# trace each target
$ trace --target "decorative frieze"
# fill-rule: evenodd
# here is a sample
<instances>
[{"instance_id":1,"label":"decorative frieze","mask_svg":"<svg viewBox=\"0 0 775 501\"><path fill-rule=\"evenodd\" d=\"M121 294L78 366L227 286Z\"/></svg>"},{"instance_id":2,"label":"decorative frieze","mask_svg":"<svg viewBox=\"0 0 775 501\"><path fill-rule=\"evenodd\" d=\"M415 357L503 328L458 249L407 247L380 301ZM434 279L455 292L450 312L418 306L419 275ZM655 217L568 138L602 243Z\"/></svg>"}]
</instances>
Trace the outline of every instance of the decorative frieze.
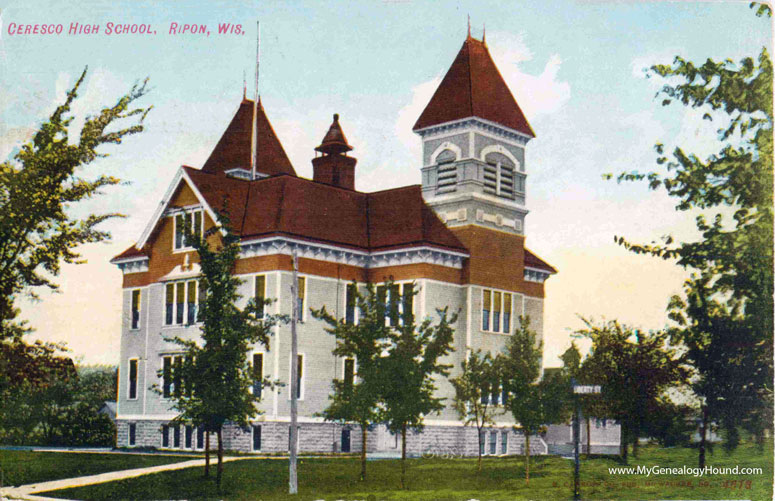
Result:
<instances>
[{"instance_id":1,"label":"decorative frieze","mask_svg":"<svg viewBox=\"0 0 775 501\"><path fill-rule=\"evenodd\" d=\"M386 251L368 252L297 240L284 237L271 237L241 243L242 249L240 257L245 258L279 254L289 255L294 253L299 257L331 262L366 268L375 268L387 266L403 265L424 263L461 269L464 258L469 257L466 253L443 250L425 246Z\"/></svg>"},{"instance_id":2,"label":"decorative frieze","mask_svg":"<svg viewBox=\"0 0 775 501\"><path fill-rule=\"evenodd\" d=\"M524 267L524 279L531 282L542 283L550 277L551 273L544 270L534 268Z\"/></svg>"}]
</instances>

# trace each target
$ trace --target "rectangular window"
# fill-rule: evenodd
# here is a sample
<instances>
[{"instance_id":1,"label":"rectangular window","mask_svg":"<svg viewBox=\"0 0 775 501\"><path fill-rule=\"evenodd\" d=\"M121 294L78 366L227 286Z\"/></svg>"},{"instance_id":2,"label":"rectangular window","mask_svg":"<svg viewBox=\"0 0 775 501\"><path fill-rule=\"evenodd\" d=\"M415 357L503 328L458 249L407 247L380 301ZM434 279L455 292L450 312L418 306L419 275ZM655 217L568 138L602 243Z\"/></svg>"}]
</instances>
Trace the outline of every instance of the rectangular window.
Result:
<instances>
[{"instance_id":1,"label":"rectangular window","mask_svg":"<svg viewBox=\"0 0 775 501\"><path fill-rule=\"evenodd\" d=\"M129 378L128 399L137 399L137 390L138 368L138 359L129 359Z\"/></svg>"},{"instance_id":2,"label":"rectangular window","mask_svg":"<svg viewBox=\"0 0 775 501\"><path fill-rule=\"evenodd\" d=\"M389 287L388 294L388 308L389 326L398 326L400 321L399 315L400 299L400 284L393 284Z\"/></svg>"},{"instance_id":3,"label":"rectangular window","mask_svg":"<svg viewBox=\"0 0 775 501\"><path fill-rule=\"evenodd\" d=\"M346 287L346 296L345 301L346 305L345 318L345 322L348 324L355 324L356 318L356 304L357 300L356 287L354 284L348 284Z\"/></svg>"},{"instance_id":4,"label":"rectangular window","mask_svg":"<svg viewBox=\"0 0 775 501\"><path fill-rule=\"evenodd\" d=\"M253 395L257 397L257 398L261 398L262 394L263 382L263 353L254 353L253 356L252 366L253 374Z\"/></svg>"},{"instance_id":5,"label":"rectangular window","mask_svg":"<svg viewBox=\"0 0 775 501\"><path fill-rule=\"evenodd\" d=\"M131 329L139 329L140 325L141 291L138 289L132 291L131 302Z\"/></svg>"},{"instance_id":6,"label":"rectangular window","mask_svg":"<svg viewBox=\"0 0 775 501\"><path fill-rule=\"evenodd\" d=\"M172 369L173 357L169 356L163 357L162 392L164 398L170 398L172 394Z\"/></svg>"},{"instance_id":7,"label":"rectangular window","mask_svg":"<svg viewBox=\"0 0 775 501\"><path fill-rule=\"evenodd\" d=\"M490 445L489 453L494 456L497 452L497 438L498 434L497 431L491 431L490 434L490 442L489 447Z\"/></svg>"},{"instance_id":8,"label":"rectangular window","mask_svg":"<svg viewBox=\"0 0 775 501\"><path fill-rule=\"evenodd\" d=\"M194 238L201 239L203 227L203 213L200 209L185 213L176 215L174 219L175 231L174 246L174 250L179 250L191 247L191 242L187 241L185 237L185 226L187 223Z\"/></svg>"},{"instance_id":9,"label":"rectangular window","mask_svg":"<svg viewBox=\"0 0 775 501\"><path fill-rule=\"evenodd\" d=\"M481 391L481 404L487 404L489 403L490 391L490 386L489 384L485 384Z\"/></svg>"},{"instance_id":10,"label":"rectangular window","mask_svg":"<svg viewBox=\"0 0 775 501\"><path fill-rule=\"evenodd\" d=\"M173 428L173 447L176 448L180 448L181 440L180 426L176 424Z\"/></svg>"},{"instance_id":11,"label":"rectangular window","mask_svg":"<svg viewBox=\"0 0 775 501\"><path fill-rule=\"evenodd\" d=\"M186 381L184 381L182 368L186 358L180 355L167 355L162 357L162 394L164 398L169 398L173 396L177 398L180 397L185 387L185 391L190 392L190 385L186 387Z\"/></svg>"},{"instance_id":12,"label":"rectangular window","mask_svg":"<svg viewBox=\"0 0 775 501\"><path fill-rule=\"evenodd\" d=\"M197 427L196 431L197 437L197 448L200 449L204 449L205 443L204 432L204 428L200 426L201 427Z\"/></svg>"},{"instance_id":13,"label":"rectangular window","mask_svg":"<svg viewBox=\"0 0 775 501\"><path fill-rule=\"evenodd\" d=\"M482 318L482 330L486 331L490 331L490 321L491 295L491 291L487 290L483 290L483 295Z\"/></svg>"},{"instance_id":14,"label":"rectangular window","mask_svg":"<svg viewBox=\"0 0 775 501\"><path fill-rule=\"evenodd\" d=\"M512 310L513 294L505 292L483 289L482 300L482 330L486 331L504 333L509 333L511 329L512 317Z\"/></svg>"},{"instance_id":15,"label":"rectangular window","mask_svg":"<svg viewBox=\"0 0 775 501\"><path fill-rule=\"evenodd\" d=\"M135 423L131 423L129 424L128 435L128 445L133 447L136 443L136 425Z\"/></svg>"},{"instance_id":16,"label":"rectangular window","mask_svg":"<svg viewBox=\"0 0 775 501\"><path fill-rule=\"evenodd\" d=\"M512 302L512 294L508 293L504 293L503 324L503 333L511 333L511 324Z\"/></svg>"},{"instance_id":17,"label":"rectangular window","mask_svg":"<svg viewBox=\"0 0 775 501\"><path fill-rule=\"evenodd\" d=\"M182 396L183 387L182 380L182 369L183 357L177 356L173 358L173 394L176 399Z\"/></svg>"},{"instance_id":18,"label":"rectangular window","mask_svg":"<svg viewBox=\"0 0 775 501\"><path fill-rule=\"evenodd\" d=\"M257 311L257 316L262 319L264 315L264 301L266 297L266 277L263 275L256 275L254 283L254 298L256 303Z\"/></svg>"},{"instance_id":19,"label":"rectangular window","mask_svg":"<svg viewBox=\"0 0 775 501\"><path fill-rule=\"evenodd\" d=\"M377 306L378 314L385 317L387 325L388 320L388 311L386 307L387 301L387 286L381 285L376 287Z\"/></svg>"},{"instance_id":20,"label":"rectangular window","mask_svg":"<svg viewBox=\"0 0 775 501\"><path fill-rule=\"evenodd\" d=\"M297 360L297 376L296 381L297 399L301 399L303 394L302 390L303 384L303 355L298 353Z\"/></svg>"},{"instance_id":21,"label":"rectangular window","mask_svg":"<svg viewBox=\"0 0 775 501\"><path fill-rule=\"evenodd\" d=\"M494 405L499 405L500 403L500 386L497 382L492 385L491 390L490 399L490 403Z\"/></svg>"},{"instance_id":22,"label":"rectangular window","mask_svg":"<svg viewBox=\"0 0 775 501\"><path fill-rule=\"evenodd\" d=\"M343 380L346 387L350 388L354 385L355 365L355 360L351 358L346 358L344 361L344 369Z\"/></svg>"},{"instance_id":23,"label":"rectangular window","mask_svg":"<svg viewBox=\"0 0 775 501\"><path fill-rule=\"evenodd\" d=\"M187 323L192 324L196 323L197 317L197 280L193 280L186 283L187 291Z\"/></svg>"},{"instance_id":24,"label":"rectangular window","mask_svg":"<svg viewBox=\"0 0 775 501\"><path fill-rule=\"evenodd\" d=\"M501 454L505 456L508 452L508 431L502 431L501 436Z\"/></svg>"},{"instance_id":25,"label":"rectangular window","mask_svg":"<svg viewBox=\"0 0 775 501\"><path fill-rule=\"evenodd\" d=\"M175 282L166 284L165 293L165 325L176 325L193 324L201 320L201 315L198 313L205 298L204 289L198 280L185 281Z\"/></svg>"},{"instance_id":26,"label":"rectangular window","mask_svg":"<svg viewBox=\"0 0 775 501\"><path fill-rule=\"evenodd\" d=\"M204 318L204 314L203 309L207 297L206 292L204 281L199 280L197 284L198 285L197 308L197 322L202 322Z\"/></svg>"},{"instance_id":27,"label":"rectangular window","mask_svg":"<svg viewBox=\"0 0 775 501\"><path fill-rule=\"evenodd\" d=\"M303 322L304 318L305 306L306 281L306 277L298 277L297 298L297 319Z\"/></svg>"},{"instance_id":28,"label":"rectangular window","mask_svg":"<svg viewBox=\"0 0 775 501\"><path fill-rule=\"evenodd\" d=\"M185 448L188 449L192 449L193 447L193 426L189 425L186 425L185 430Z\"/></svg>"},{"instance_id":29,"label":"rectangular window","mask_svg":"<svg viewBox=\"0 0 775 501\"><path fill-rule=\"evenodd\" d=\"M404 283L402 287L401 295L402 299L402 306L401 319L404 325L410 325L413 321L413 304L414 298L413 283Z\"/></svg>"},{"instance_id":30,"label":"rectangular window","mask_svg":"<svg viewBox=\"0 0 775 501\"><path fill-rule=\"evenodd\" d=\"M494 292L493 297L493 332L500 332L500 327L502 299L502 293L498 292Z\"/></svg>"},{"instance_id":31,"label":"rectangular window","mask_svg":"<svg viewBox=\"0 0 775 501\"><path fill-rule=\"evenodd\" d=\"M252 451L260 451L261 449L261 425L252 425Z\"/></svg>"},{"instance_id":32,"label":"rectangular window","mask_svg":"<svg viewBox=\"0 0 775 501\"><path fill-rule=\"evenodd\" d=\"M176 294L175 299L176 307L175 324L182 324L184 320L185 290L184 283L176 283Z\"/></svg>"},{"instance_id":33,"label":"rectangular window","mask_svg":"<svg viewBox=\"0 0 775 501\"><path fill-rule=\"evenodd\" d=\"M169 447L169 426L167 425L162 425L162 447L166 448Z\"/></svg>"},{"instance_id":34,"label":"rectangular window","mask_svg":"<svg viewBox=\"0 0 775 501\"><path fill-rule=\"evenodd\" d=\"M501 385L501 402L504 407L507 403L508 392L505 383Z\"/></svg>"},{"instance_id":35,"label":"rectangular window","mask_svg":"<svg viewBox=\"0 0 775 501\"><path fill-rule=\"evenodd\" d=\"M485 455L486 453L486 447L485 449L486 443L486 432L481 430L480 434L480 438L479 451L480 455Z\"/></svg>"},{"instance_id":36,"label":"rectangular window","mask_svg":"<svg viewBox=\"0 0 775 501\"><path fill-rule=\"evenodd\" d=\"M166 286L166 297L165 320L165 325L172 325L174 316L174 294L175 284L169 282Z\"/></svg>"}]
</instances>

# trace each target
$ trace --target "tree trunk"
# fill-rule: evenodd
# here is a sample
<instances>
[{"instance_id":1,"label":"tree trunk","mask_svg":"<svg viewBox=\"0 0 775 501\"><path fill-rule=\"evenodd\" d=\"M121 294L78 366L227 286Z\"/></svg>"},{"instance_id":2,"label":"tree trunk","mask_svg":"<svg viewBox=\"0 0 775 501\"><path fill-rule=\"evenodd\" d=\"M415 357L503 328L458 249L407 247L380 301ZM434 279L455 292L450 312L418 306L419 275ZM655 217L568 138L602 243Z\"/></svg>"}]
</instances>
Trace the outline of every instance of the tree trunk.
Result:
<instances>
[{"instance_id":1,"label":"tree trunk","mask_svg":"<svg viewBox=\"0 0 775 501\"><path fill-rule=\"evenodd\" d=\"M482 430L479 428L477 428L478 438L478 456L477 471L481 472L482 466L482 438L483 440L482 434Z\"/></svg>"},{"instance_id":2,"label":"tree trunk","mask_svg":"<svg viewBox=\"0 0 775 501\"><path fill-rule=\"evenodd\" d=\"M209 431L205 430L204 434L205 436L205 477L209 479L210 471L210 438Z\"/></svg>"},{"instance_id":3,"label":"tree trunk","mask_svg":"<svg viewBox=\"0 0 775 501\"><path fill-rule=\"evenodd\" d=\"M634 458L638 458L639 440L639 436L640 426L636 425L632 434L632 454Z\"/></svg>"},{"instance_id":4,"label":"tree trunk","mask_svg":"<svg viewBox=\"0 0 775 501\"><path fill-rule=\"evenodd\" d=\"M586 418L586 457L588 460L591 453L591 441L590 430L591 428L590 423L590 419L587 415Z\"/></svg>"},{"instance_id":5,"label":"tree trunk","mask_svg":"<svg viewBox=\"0 0 775 501\"><path fill-rule=\"evenodd\" d=\"M367 434L367 423L361 423L362 439L361 462L361 467L360 480L365 482L366 476L366 456Z\"/></svg>"},{"instance_id":6,"label":"tree trunk","mask_svg":"<svg viewBox=\"0 0 775 501\"><path fill-rule=\"evenodd\" d=\"M628 461L628 448L629 444L628 429L626 424L623 420L621 423L620 442L620 455L622 460L625 465Z\"/></svg>"},{"instance_id":7,"label":"tree trunk","mask_svg":"<svg viewBox=\"0 0 775 501\"><path fill-rule=\"evenodd\" d=\"M700 433L699 456L699 468L704 468L706 459L706 442L708 422L708 411L706 406L702 406L702 416Z\"/></svg>"},{"instance_id":8,"label":"tree trunk","mask_svg":"<svg viewBox=\"0 0 775 501\"><path fill-rule=\"evenodd\" d=\"M223 450L222 431L222 427L223 426L219 427L217 432L218 444L218 454L217 473L217 477L216 481L219 491L221 484L223 469Z\"/></svg>"},{"instance_id":9,"label":"tree trunk","mask_svg":"<svg viewBox=\"0 0 775 501\"><path fill-rule=\"evenodd\" d=\"M406 462L406 424L403 424L401 429L402 439L402 445L401 468L401 489L405 489L405 484Z\"/></svg>"},{"instance_id":10,"label":"tree trunk","mask_svg":"<svg viewBox=\"0 0 775 501\"><path fill-rule=\"evenodd\" d=\"M524 433L525 437L525 454L526 484L530 485L529 484L529 479L530 457L530 441L529 432L525 431Z\"/></svg>"}]
</instances>

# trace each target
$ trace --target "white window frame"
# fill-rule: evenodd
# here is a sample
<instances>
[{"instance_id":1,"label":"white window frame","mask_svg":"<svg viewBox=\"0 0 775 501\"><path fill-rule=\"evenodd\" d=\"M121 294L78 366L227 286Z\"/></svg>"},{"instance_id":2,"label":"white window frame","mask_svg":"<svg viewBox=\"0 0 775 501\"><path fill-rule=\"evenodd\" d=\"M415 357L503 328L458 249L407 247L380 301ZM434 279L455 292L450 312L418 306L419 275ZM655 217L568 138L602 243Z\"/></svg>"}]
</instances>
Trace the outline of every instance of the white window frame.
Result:
<instances>
[{"instance_id":1,"label":"white window frame","mask_svg":"<svg viewBox=\"0 0 775 501\"><path fill-rule=\"evenodd\" d=\"M173 220L172 247L172 253L179 253L193 251L193 246L189 245L185 245L185 239L181 247L176 247L177 239L177 217L183 215L185 218L188 214L192 214L192 222L197 216L200 218L201 230L200 239L204 234L204 208L200 205L196 205L194 206L186 207L180 210L175 211L170 214Z\"/></svg>"},{"instance_id":2,"label":"white window frame","mask_svg":"<svg viewBox=\"0 0 775 501\"><path fill-rule=\"evenodd\" d=\"M343 295L343 302L344 310L343 321L346 321L347 315L347 296L348 288L354 283L350 282L345 284ZM357 295L355 299L353 321L353 325L358 325L360 318L360 309L358 306ZM358 289L358 283L355 286L356 291L359 292Z\"/></svg>"},{"instance_id":3,"label":"white window frame","mask_svg":"<svg viewBox=\"0 0 775 501\"><path fill-rule=\"evenodd\" d=\"M142 327L142 302L143 296L141 288L135 288L130 290L130 305L129 312L130 310L129 321L129 330L134 331L140 330ZM134 313L134 295L136 292L138 295L137 314L138 318L137 323L137 327L133 327Z\"/></svg>"},{"instance_id":4,"label":"white window frame","mask_svg":"<svg viewBox=\"0 0 775 501\"><path fill-rule=\"evenodd\" d=\"M306 358L305 353L299 351L296 355L301 356L301 377L299 381L299 396L297 401L303 401L305 396L305 386L304 382L306 378L307 373L305 365L306 365ZM294 376L293 374L292 353L289 353L289 373L288 396L288 400L291 401L292 392L292 388L291 383Z\"/></svg>"},{"instance_id":5,"label":"white window frame","mask_svg":"<svg viewBox=\"0 0 775 501\"><path fill-rule=\"evenodd\" d=\"M264 273L253 274L253 297L255 301L258 301L258 297L256 295L256 288L257 282L259 277L263 277L264 281L263 299L267 299L267 281L268 275ZM263 318L267 315L266 309L268 305L264 305L262 315L258 318Z\"/></svg>"},{"instance_id":6,"label":"white window frame","mask_svg":"<svg viewBox=\"0 0 775 501\"><path fill-rule=\"evenodd\" d=\"M506 335L510 335L514 329L515 308L516 304L515 301L516 293L499 289L483 287L481 290L481 302L479 324L479 329L483 332ZM495 297L495 293L501 293L501 308L499 314L499 330L494 330L495 318L495 312L493 308ZM485 306L484 298L486 290L490 292L490 303L488 311L490 316L487 330L483 326L483 321ZM508 293L511 297L511 310L508 329L503 330L505 326L503 321L506 302L505 298Z\"/></svg>"},{"instance_id":7,"label":"white window frame","mask_svg":"<svg viewBox=\"0 0 775 501\"><path fill-rule=\"evenodd\" d=\"M189 278L185 279L163 282L164 286L163 293L162 324L162 329L186 327L192 325L198 325L202 323L200 319L200 278ZM195 285L195 304L197 309L193 323L188 323L189 310L188 293L189 285L192 281ZM177 289L182 283L184 288L183 315L183 323L176 323L178 310L177 295ZM173 285L173 300L172 323L167 324L167 286Z\"/></svg>"},{"instance_id":8,"label":"white window frame","mask_svg":"<svg viewBox=\"0 0 775 501\"><path fill-rule=\"evenodd\" d=\"M353 360L353 385L357 383L357 366L358 368L357 360L358 359L354 356L341 357L342 363L341 375L341 379L344 383L346 373L345 369L345 365L347 360Z\"/></svg>"},{"instance_id":9,"label":"white window frame","mask_svg":"<svg viewBox=\"0 0 775 501\"><path fill-rule=\"evenodd\" d=\"M175 389L175 364L177 359L181 359L181 365L185 356L185 354L179 352L177 353L164 353L160 354L161 366L160 364L161 374L160 376L162 389L161 400L165 402L170 401L174 398ZM170 397L164 397L164 359L168 357L171 359L170 368L170 374L171 378L170 385ZM181 377L181 383L182 385L181 392L186 389Z\"/></svg>"},{"instance_id":10,"label":"white window frame","mask_svg":"<svg viewBox=\"0 0 775 501\"><path fill-rule=\"evenodd\" d=\"M508 455L509 435L509 430L501 430L500 435L500 445L499 449L501 457ZM505 451L504 449L505 446Z\"/></svg>"},{"instance_id":11,"label":"white window frame","mask_svg":"<svg viewBox=\"0 0 775 501\"><path fill-rule=\"evenodd\" d=\"M253 366L254 363L255 355L261 355L262 359L262 364L260 377L263 382L263 376L265 372L266 353L263 351L252 351L250 357L251 371L255 370ZM254 387L252 384L250 388L250 393L254 396ZM263 388L262 389L262 399L264 395Z\"/></svg>"},{"instance_id":12,"label":"white window frame","mask_svg":"<svg viewBox=\"0 0 775 501\"><path fill-rule=\"evenodd\" d=\"M139 357L131 357L128 359L127 370L127 400L131 400L134 401L138 400L139 390ZM135 396L131 398L131 365L132 361L136 362L135 387Z\"/></svg>"},{"instance_id":13,"label":"white window frame","mask_svg":"<svg viewBox=\"0 0 775 501\"><path fill-rule=\"evenodd\" d=\"M417 307L417 302L414 298L418 297L419 286L415 280L404 280L402 281L394 281L393 284L399 287L398 293L399 297L398 306L398 325L395 327L399 327L403 325L404 305L403 297L404 293L404 286L407 284L414 284L413 290L415 294L412 303L412 315L416 317ZM386 287L385 306L385 326L390 328L390 319L388 310L390 303L390 299L389 295L390 291L387 287L387 283L383 282L376 285L377 288L382 287Z\"/></svg>"},{"instance_id":14,"label":"white window frame","mask_svg":"<svg viewBox=\"0 0 775 501\"><path fill-rule=\"evenodd\" d=\"M306 321L306 312L308 304L307 300L309 287L309 277L306 275L298 275L296 280L304 280L304 292L301 298L301 313L297 319L300 323ZM292 307L298 307L296 300L298 296L298 290L297 293L297 297L292 298L291 303ZM298 288L298 281L295 287Z\"/></svg>"}]
</instances>

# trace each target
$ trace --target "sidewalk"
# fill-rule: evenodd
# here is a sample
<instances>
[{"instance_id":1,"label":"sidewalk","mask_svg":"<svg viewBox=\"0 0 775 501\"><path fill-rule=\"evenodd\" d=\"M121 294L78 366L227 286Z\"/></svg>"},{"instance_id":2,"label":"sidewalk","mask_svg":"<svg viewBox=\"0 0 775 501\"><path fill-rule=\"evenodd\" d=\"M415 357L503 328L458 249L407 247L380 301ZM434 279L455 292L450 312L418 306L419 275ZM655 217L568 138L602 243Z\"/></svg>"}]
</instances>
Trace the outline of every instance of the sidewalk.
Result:
<instances>
[{"instance_id":1,"label":"sidewalk","mask_svg":"<svg viewBox=\"0 0 775 501\"><path fill-rule=\"evenodd\" d=\"M34 495L37 493L96 484L146 475L166 471L205 466L205 458L151 467L110 472L87 476L56 480L7 488L0 489L0 501L10 500L55 501L54 498ZM224 457L223 462L254 459L288 459L284 457L250 456L239 456L237 457ZM217 459L211 458L211 466L213 470L217 463ZM58 498L56 501L63 501Z\"/></svg>"}]
</instances>

